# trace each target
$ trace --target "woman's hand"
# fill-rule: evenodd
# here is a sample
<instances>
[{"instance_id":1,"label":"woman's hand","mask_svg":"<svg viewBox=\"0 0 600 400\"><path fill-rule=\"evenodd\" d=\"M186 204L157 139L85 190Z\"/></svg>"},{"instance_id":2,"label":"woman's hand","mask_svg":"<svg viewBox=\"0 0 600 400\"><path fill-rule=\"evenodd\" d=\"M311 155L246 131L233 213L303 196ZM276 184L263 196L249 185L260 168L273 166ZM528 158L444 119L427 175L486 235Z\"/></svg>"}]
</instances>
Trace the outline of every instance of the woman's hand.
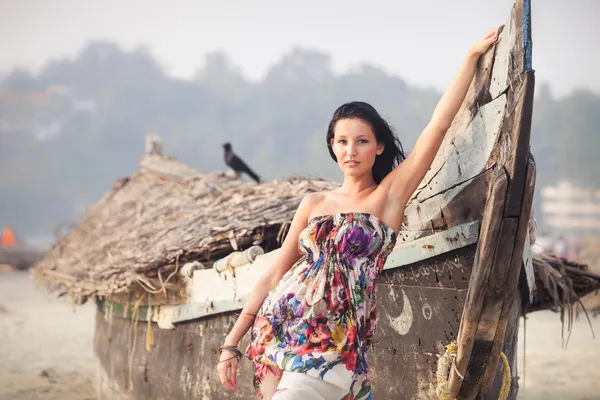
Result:
<instances>
[{"instance_id":1,"label":"woman's hand","mask_svg":"<svg viewBox=\"0 0 600 400\"><path fill-rule=\"evenodd\" d=\"M486 52L491 45L497 41L498 37L498 29L496 28L489 31L479 40L471 47L471 52L476 55L479 56Z\"/></svg>"},{"instance_id":2,"label":"woman's hand","mask_svg":"<svg viewBox=\"0 0 600 400\"><path fill-rule=\"evenodd\" d=\"M237 391L239 389L236 385L237 368L239 361L234 353L227 350L223 350L220 357L217 369L221 383L225 386L233 391Z\"/></svg>"}]
</instances>

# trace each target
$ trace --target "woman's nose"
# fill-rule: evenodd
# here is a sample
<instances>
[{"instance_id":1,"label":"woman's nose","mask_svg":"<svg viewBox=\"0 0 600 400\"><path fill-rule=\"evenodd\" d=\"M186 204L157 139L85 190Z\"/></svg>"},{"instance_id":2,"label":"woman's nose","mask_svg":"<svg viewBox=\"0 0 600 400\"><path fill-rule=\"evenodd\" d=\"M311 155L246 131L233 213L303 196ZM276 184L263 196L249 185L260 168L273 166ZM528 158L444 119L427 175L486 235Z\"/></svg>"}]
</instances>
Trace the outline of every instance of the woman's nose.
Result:
<instances>
[{"instance_id":1,"label":"woman's nose","mask_svg":"<svg viewBox=\"0 0 600 400\"><path fill-rule=\"evenodd\" d=\"M356 155L356 145L354 144L349 144L347 148L347 151L348 155Z\"/></svg>"}]
</instances>

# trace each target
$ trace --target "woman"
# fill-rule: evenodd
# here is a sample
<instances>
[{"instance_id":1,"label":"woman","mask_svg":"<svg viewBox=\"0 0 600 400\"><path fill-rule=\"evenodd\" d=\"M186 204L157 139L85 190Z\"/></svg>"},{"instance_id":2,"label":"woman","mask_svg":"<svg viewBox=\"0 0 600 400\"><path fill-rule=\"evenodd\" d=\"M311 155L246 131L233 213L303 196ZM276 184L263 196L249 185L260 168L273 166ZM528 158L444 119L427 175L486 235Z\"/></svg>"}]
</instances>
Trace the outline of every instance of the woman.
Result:
<instances>
[{"instance_id":1,"label":"woman","mask_svg":"<svg viewBox=\"0 0 600 400\"><path fill-rule=\"evenodd\" d=\"M359 102L344 104L334 112L327 134L328 151L344 173L343 186L330 192L311 193L303 198L297 210L286 238L274 263L260 279L221 349L221 355L217 369L222 383L231 390L236 390L237 365L242 354L236 346L247 331L252 327L251 342L246 354L254 363L254 384L259 398L279 400L290 399L371 399L371 393L367 349L372 340L376 320L375 281L395 243L407 203L431 165L443 139L463 101L474 75L478 59L497 39L497 30L492 30L476 43L469 51L457 74L435 109L431 120L417 141L412 152L406 158L398 140L388 125L370 104Z\"/></svg>"}]
</instances>

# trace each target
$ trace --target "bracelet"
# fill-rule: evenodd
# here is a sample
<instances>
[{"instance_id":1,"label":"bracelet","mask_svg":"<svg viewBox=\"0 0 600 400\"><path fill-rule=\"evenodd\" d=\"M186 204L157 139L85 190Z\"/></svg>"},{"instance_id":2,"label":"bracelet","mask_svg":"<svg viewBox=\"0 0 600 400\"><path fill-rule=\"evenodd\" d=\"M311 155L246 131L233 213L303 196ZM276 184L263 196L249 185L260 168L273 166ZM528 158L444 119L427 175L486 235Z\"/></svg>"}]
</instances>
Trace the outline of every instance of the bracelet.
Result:
<instances>
[{"instance_id":1,"label":"bracelet","mask_svg":"<svg viewBox=\"0 0 600 400\"><path fill-rule=\"evenodd\" d=\"M257 316L249 313L247 313L242 312L237 315L240 316L244 315L249 316L253 318L257 318L255 317Z\"/></svg>"},{"instance_id":2,"label":"bracelet","mask_svg":"<svg viewBox=\"0 0 600 400\"><path fill-rule=\"evenodd\" d=\"M219 354L221 354L223 350L226 350L234 354L238 361L243 357L243 355L239 349L235 346L229 346L225 345L220 347L219 348Z\"/></svg>"}]
</instances>

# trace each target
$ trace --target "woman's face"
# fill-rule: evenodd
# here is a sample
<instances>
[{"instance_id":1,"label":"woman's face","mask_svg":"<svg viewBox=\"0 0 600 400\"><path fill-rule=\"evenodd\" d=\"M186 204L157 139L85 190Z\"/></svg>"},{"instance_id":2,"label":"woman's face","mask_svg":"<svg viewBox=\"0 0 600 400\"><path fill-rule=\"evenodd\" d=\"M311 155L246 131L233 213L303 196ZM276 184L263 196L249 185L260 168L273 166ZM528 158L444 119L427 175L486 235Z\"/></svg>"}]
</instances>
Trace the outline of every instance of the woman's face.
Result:
<instances>
[{"instance_id":1,"label":"woman's face","mask_svg":"<svg viewBox=\"0 0 600 400\"><path fill-rule=\"evenodd\" d=\"M383 145L378 143L370 125L361 119L351 118L353 119L342 119L337 122L334 129L334 137L331 141L332 150L336 156L339 167L345 175L355 176L359 176L370 173L377 155L383 153Z\"/></svg>"}]
</instances>

